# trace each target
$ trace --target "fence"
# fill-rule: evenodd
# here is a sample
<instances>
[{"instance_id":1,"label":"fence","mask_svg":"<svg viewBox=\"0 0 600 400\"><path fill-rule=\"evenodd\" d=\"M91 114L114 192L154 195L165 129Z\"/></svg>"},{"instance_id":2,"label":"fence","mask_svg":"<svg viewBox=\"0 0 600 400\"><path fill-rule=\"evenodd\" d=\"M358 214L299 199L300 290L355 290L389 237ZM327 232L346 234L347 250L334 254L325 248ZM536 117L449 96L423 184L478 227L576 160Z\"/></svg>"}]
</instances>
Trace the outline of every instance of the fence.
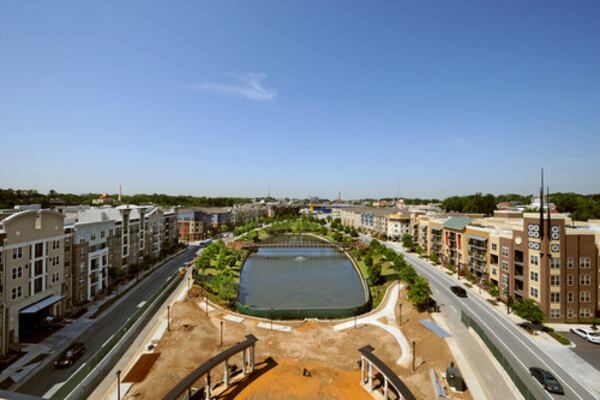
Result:
<instances>
[{"instance_id":1,"label":"fence","mask_svg":"<svg viewBox=\"0 0 600 400\"><path fill-rule=\"evenodd\" d=\"M461 320L466 327L471 327L481 338L491 352L505 370L517 388L526 400L535 400L536 396L532 393L520 377L514 370L509 361L502 352L490 338L481 326L477 324L474 320L463 311L461 311Z\"/></svg>"},{"instance_id":2,"label":"fence","mask_svg":"<svg viewBox=\"0 0 600 400\"><path fill-rule=\"evenodd\" d=\"M109 363L98 370L96 376L91 378L90 384L82 385L84 381L93 370L98 367L108 354L118 345L120 340L127 334L135 323L142 318L146 321L150 319L170 294L181 281L175 273L169 280L153 293L143 306L139 308L111 338L74 374L50 398L52 400L60 400L67 399L77 388L77 396L74 398L86 398L111 369L113 363ZM144 328L145 324L140 322L135 328L124 343L121 344L115 353L119 353L124 352L140 331ZM122 354L115 354L115 363Z\"/></svg>"},{"instance_id":3,"label":"fence","mask_svg":"<svg viewBox=\"0 0 600 400\"><path fill-rule=\"evenodd\" d=\"M280 320L314 318L325 319L346 318L361 314L370 310L371 306L371 298L362 305L357 307L341 308L300 308L296 309L258 308L249 307L238 302L236 304L237 311L244 314L256 317Z\"/></svg>"}]
</instances>

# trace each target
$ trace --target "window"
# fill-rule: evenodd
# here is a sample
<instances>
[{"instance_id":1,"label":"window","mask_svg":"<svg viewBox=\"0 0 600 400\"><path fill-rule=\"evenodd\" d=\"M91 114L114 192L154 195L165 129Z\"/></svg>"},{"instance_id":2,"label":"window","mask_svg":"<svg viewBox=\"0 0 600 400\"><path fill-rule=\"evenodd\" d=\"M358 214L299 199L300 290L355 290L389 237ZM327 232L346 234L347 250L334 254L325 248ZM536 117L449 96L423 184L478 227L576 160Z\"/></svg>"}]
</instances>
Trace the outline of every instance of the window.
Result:
<instances>
[{"instance_id":1,"label":"window","mask_svg":"<svg viewBox=\"0 0 600 400\"><path fill-rule=\"evenodd\" d=\"M497 250L497 245L496 243L492 243L491 248L494 252L495 251Z\"/></svg>"},{"instance_id":2,"label":"window","mask_svg":"<svg viewBox=\"0 0 600 400\"><path fill-rule=\"evenodd\" d=\"M90 241L92 241L96 240L96 236L95 233L91 233L90 237Z\"/></svg>"},{"instance_id":3,"label":"window","mask_svg":"<svg viewBox=\"0 0 600 400\"><path fill-rule=\"evenodd\" d=\"M574 285L574 276L571 274L570 273L567 277L567 285L571 286Z\"/></svg>"},{"instance_id":4,"label":"window","mask_svg":"<svg viewBox=\"0 0 600 400\"><path fill-rule=\"evenodd\" d=\"M13 249L13 252L12 256L13 260L17 259L21 259L22 257L22 247L18 247Z\"/></svg>"},{"instance_id":5,"label":"window","mask_svg":"<svg viewBox=\"0 0 600 400\"><path fill-rule=\"evenodd\" d=\"M105 237L105 231L101 231L100 233L100 237L103 238Z\"/></svg>"},{"instance_id":6,"label":"window","mask_svg":"<svg viewBox=\"0 0 600 400\"><path fill-rule=\"evenodd\" d=\"M590 257L580 257L580 268L585 269L587 269L591 267L591 261Z\"/></svg>"},{"instance_id":7,"label":"window","mask_svg":"<svg viewBox=\"0 0 600 400\"><path fill-rule=\"evenodd\" d=\"M537 282L539 278L538 272L531 271L530 274L530 278L532 281L536 281Z\"/></svg>"},{"instance_id":8,"label":"window","mask_svg":"<svg viewBox=\"0 0 600 400\"><path fill-rule=\"evenodd\" d=\"M591 283L591 275L589 274L583 274L581 275L580 276L580 285L590 285Z\"/></svg>"},{"instance_id":9,"label":"window","mask_svg":"<svg viewBox=\"0 0 600 400\"><path fill-rule=\"evenodd\" d=\"M12 279L17 279L22 277L23 275L23 271L22 266L19 266L12 269Z\"/></svg>"},{"instance_id":10,"label":"window","mask_svg":"<svg viewBox=\"0 0 600 400\"><path fill-rule=\"evenodd\" d=\"M551 311L550 309L549 317L552 319L557 319L561 317L561 312L560 310L552 309Z\"/></svg>"},{"instance_id":11,"label":"window","mask_svg":"<svg viewBox=\"0 0 600 400\"><path fill-rule=\"evenodd\" d=\"M551 258L550 261L550 268L555 269L559 269L560 267L560 259L558 258Z\"/></svg>"},{"instance_id":12,"label":"window","mask_svg":"<svg viewBox=\"0 0 600 400\"><path fill-rule=\"evenodd\" d=\"M574 268L574 258L572 257L568 257L567 260L567 267L570 269Z\"/></svg>"},{"instance_id":13,"label":"window","mask_svg":"<svg viewBox=\"0 0 600 400\"><path fill-rule=\"evenodd\" d=\"M504 273L509 273L509 265L508 261L502 261L502 269Z\"/></svg>"},{"instance_id":14,"label":"window","mask_svg":"<svg viewBox=\"0 0 600 400\"><path fill-rule=\"evenodd\" d=\"M530 290L530 295L533 297L538 297L538 289L533 287L531 287Z\"/></svg>"},{"instance_id":15,"label":"window","mask_svg":"<svg viewBox=\"0 0 600 400\"><path fill-rule=\"evenodd\" d=\"M574 301L574 293L572 292L568 292L567 295L567 302L569 303L573 303Z\"/></svg>"},{"instance_id":16,"label":"window","mask_svg":"<svg viewBox=\"0 0 600 400\"><path fill-rule=\"evenodd\" d=\"M550 295L550 302L555 303L561 302L560 301L560 293L558 292L551 292Z\"/></svg>"},{"instance_id":17,"label":"window","mask_svg":"<svg viewBox=\"0 0 600 400\"><path fill-rule=\"evenodd\" d=\"M35 258L38 258L43 256L44 254L44 250L43 252L44 246L44 244L42 243L36 243L35 246Z\"/></svg>"},{"instance_id":18,"label":"window","mask_svg":"<svg viewBox=\"0 0 600 400\"><path fill-rule=\"evenodd\" d=\"M551 275L550 278L550 285L553 286L559 286L560 284L560 276L558 275Z\"/></svg>"},{"instance_id":19,"label":"window","mask_svg":"<svg viewBox=\"0 0 600 400\"><path fill-rule=\"evenodd\" d=\"M21 286L17 286L17 287L12 288L11 293L11 299L14 300L20 298L22 295L22 288Z\"/></svg>"},{"instance_id":20,"label":"window","mask_svg":"<svg viewBox=\"0 0 600 400\"><path fill-rule=\"evenodd\" d=\"M113 229L109 229L108 234L109 236L113 236Z\"/></svg>"},{"instance_id":21,"label":"window","mask_svg":"<svg viewBox=\"0 0 600 400\"><path fill-rule=\"evenodd\" d=\"M503 246L502 249L502 256L507 257L509 256L509 248L505 246Z\"/></svg>"},{"instance_id":22,"label":"window","mask_svg":"<svg viewBox=\"0 0 600 400\"><path fill-rule=\"evenodd\" d=\"M591 293L588 291L581 291L580 294L580 302L590 302L591 300Z\"/></svg>"},{"instance_id":23,"label":"window","mask_svg":"<svg viewBox=\"0 0 600 400\"><path fill-rule=\"evenodd\" d=\"M567 318L575 318L575 314L576 315L574 310L572 309L568 309L567 312Z\"/></svg>"},{"instance_id":24,"label":"window","mask_svg":"<svg viewBox=\"0 0 600 400\"><path fill-rule=\"evenodd\" d=\"M583 318L591 318L593 317L593 313L592 313L591 309L587 308L584 308L580 309L580 317Z\"/></svg>"},{"instance_id":25,"label":"window","mask_svg":"<svg viewBox=\"0 0 600 400\"><path fill-rule=\"evenodd\" d=\"M530 264L533 265L539 265L539 257L535 255L530 255Z\"/></svg>"}]
</instances>

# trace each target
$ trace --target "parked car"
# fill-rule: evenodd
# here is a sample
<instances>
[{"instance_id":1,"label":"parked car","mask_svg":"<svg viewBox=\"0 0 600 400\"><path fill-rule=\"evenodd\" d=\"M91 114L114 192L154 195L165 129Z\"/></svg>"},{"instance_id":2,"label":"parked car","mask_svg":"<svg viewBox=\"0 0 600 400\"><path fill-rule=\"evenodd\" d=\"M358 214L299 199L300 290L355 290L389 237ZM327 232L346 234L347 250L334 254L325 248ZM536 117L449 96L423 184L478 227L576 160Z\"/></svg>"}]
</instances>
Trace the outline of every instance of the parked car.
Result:
<instances>
[{"instance_id":1,"label":"parked car","mask_svg":"<svg viewBox=\"0 0 600 400\"><path fill-rule=\"evenodd\" d=\"M459 297L466 298L468 297L467 294L466 290L462 287L460 286L451 286L450 288L453 293L457 296Z\"/></svg>"},{"instance_id":2,"label":"parked car","mask_svg":"<svg viewBox=\"0 0 600 400\"><path fill-rule=\"evenodd\" d=\"M590 329L582 328L571 328L570 331L571 332L592 343L596 344L600 344L600 331L594 331Z\"/></svg>"},{"instance_id":3,"label":"parked car","mask_svg":"<svg viewBox=\"0 0 600 400\"><path fill-rule=\"evenodd\" d=\"M55 368L65 368L73 365L86 351L85 343L75 342L70 345L61 355L54 363Z\"/></svg>"},{"instance_id":4,"label":"parked car","mask_svg":"<svg viewBox=\"0 0 600 400\"><path fill-rule=\"evenodd\" d=\"M529 369L531 374L544 388L544 389L550 393L564 395L564 390L562 386L554 376L554 375L547 371L543 369L536 367L532 367Z\"/></svg>"}]
</instances>

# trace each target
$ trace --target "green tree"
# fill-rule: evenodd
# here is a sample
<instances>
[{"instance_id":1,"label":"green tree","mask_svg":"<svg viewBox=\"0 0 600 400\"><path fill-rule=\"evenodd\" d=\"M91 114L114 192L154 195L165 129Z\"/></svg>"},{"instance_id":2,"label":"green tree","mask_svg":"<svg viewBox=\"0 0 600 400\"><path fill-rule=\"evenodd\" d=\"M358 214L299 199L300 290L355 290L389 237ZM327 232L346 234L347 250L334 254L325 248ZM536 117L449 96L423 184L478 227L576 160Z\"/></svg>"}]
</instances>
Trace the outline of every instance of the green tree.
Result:
<instances>
[{"instance_id":1,"label":"green tree","mask_svg":"<svg viewBox=\"0 0 600 400\"><path fill-rule=\"evenodd\" d=\"M412 235L405 233L402 237L402 244L404 248L410 251L414 251L415 247L415 243L414 243Z\"/></svg>"},{"instance_id":2,"label":"green tree","mask_svg":"<svg viewBox=\"0 0 600 400\"><path fill-rule=\"evenodd\" d=\"M429 304L429 300L432 293L427 280L421 276L417 276L414 283L409 286L408 291L407 297L410 302L416 307L421 310L425 308Z\"/></svg>"},{"instance_id":3,"label":"green tree","mask_svg":"<svg viewBox=\"0 0 600 400\"><path fill-rule=\"evenodd\" d=\"M370 285L374 285L378 284L381 278L382 266L383 265L379 262L373 264L367 268L368 278L369 283Z\"/></svg>"},{"instance_id":4,"label":"green tree","mask_svg":"<svg viewBox=\"0 0 600 400\"><path fill-rule=\"evenodd\" d=\"M514 305L513 309L516 314L522 318L532 323L537 324L541 323L544 319L544 314L537 302L532 299L525 299L520 301L519 301Z\"/></svg>"},{"instance_id":5,"label":"green tree","mask_svg":"<svg viewBox=\"0 0 600 400\"><path fill-rule=\"evenodd\" d=\"M437 264L439 263L439 257L437 253L434 252L433 251L429 257L429 258L432 263Z\"/></svg>"},{"instance_id":6,"label":"green tree","mask_svg":"<svg viewBox=\"0 0 600 400\"><path fill-rule=\"evenodd\" d=\"M370 253L365 257L364 261L366 266L369 267L373 265L373 259Z\"/></svg>"}]
</instances>

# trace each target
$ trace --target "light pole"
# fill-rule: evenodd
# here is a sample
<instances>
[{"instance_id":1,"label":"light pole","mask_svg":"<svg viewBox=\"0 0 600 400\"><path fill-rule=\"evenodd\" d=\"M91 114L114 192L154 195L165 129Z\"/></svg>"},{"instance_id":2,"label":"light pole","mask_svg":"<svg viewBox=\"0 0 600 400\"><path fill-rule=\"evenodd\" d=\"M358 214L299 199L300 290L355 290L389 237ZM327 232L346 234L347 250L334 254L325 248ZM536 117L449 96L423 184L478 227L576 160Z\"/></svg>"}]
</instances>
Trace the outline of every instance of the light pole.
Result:
<instances>
[{"instance_id":1,"label":"light pole","mask_svg":"<svg viewBox=\"0 0 600 400\"><path fill-rule=\"evenodd\" d=\"M170 305L167 305L167 319L168 331L172 330L170 328Z\"/></svg>"},{"instance_id":2,"label":"light pole","mask_svg":"<svg viewBox=\"0 0 600 400\"><path fill-rule=\"evenodd\" d=\"M120 400L120 380L121 370L119 370L116 372L117 378L117 400Z\"/></svg>"},{"instance_id":3,"label":"light pole","mask_svg":"<svg viewBox=\"0 0 600 400\"><path fill-rule=\"evenodd\" d=\"M414 339L412 342L413 351L412 354L412 372L415 372L415 368L416 350L416 342Z\"/></svg>"}]
</instances>

